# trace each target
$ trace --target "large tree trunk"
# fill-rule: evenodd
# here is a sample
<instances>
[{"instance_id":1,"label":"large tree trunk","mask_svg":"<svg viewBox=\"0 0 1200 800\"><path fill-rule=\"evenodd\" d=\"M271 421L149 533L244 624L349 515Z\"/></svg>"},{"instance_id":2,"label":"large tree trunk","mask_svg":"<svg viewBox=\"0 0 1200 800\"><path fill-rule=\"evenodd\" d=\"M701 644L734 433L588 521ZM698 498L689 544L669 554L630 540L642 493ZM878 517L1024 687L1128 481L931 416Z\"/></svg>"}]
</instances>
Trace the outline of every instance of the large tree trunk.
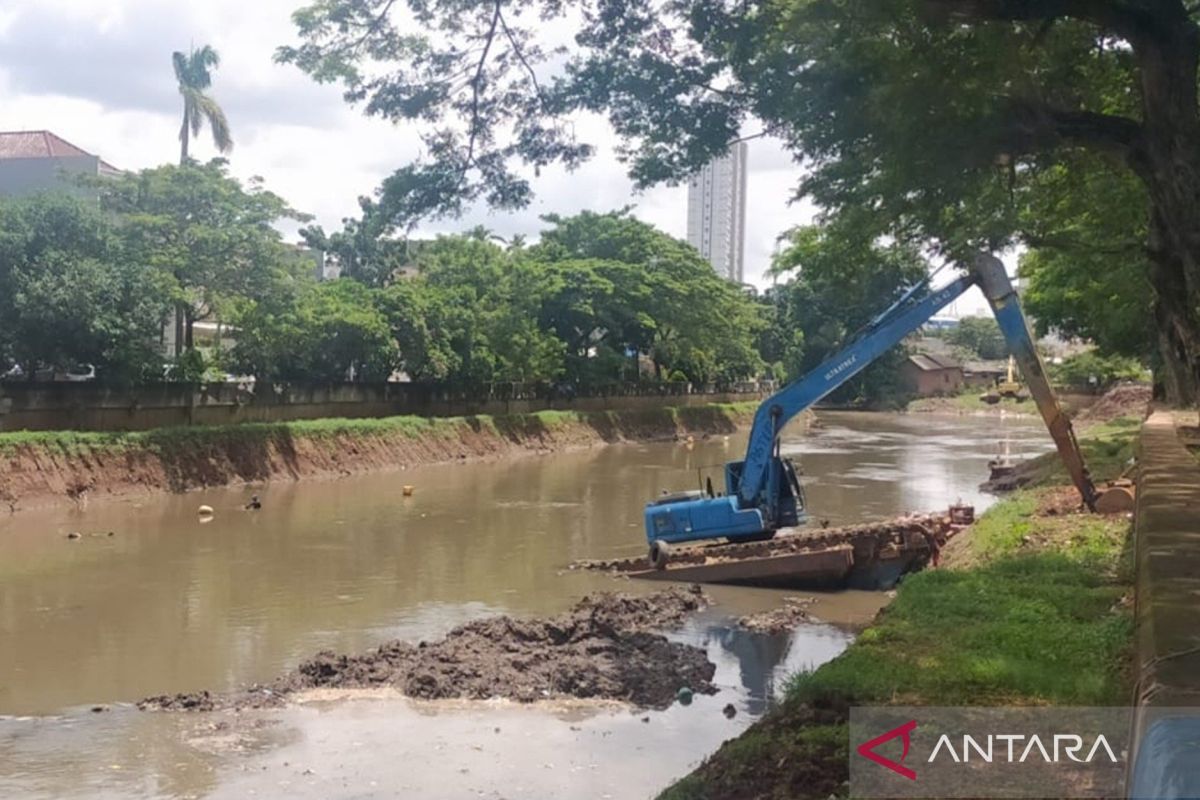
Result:
<instances>
[{"instance_id":1,"label":"large tree trunk","mask_svg":"<svg viewBox=\"0 0 1200 800\"><path fill-rule=\"evenodd\" d=\"M186 307L185 316L185 348L189 351L194 349L194 331L195 321L194 311L190 305Z\"/></svg>"},{"instance_id":2,"label":"large tree trunk","mask_svg":"<svg viewBox=\"0 0 1200 800\"><path fill-rule=\"evenodd\" d=\"M1151 225L1151 282L1155 296L1154 310L1161 367L1159 376L1165 389L1167 402L1178 405L1194 405L1200 395L1200 325L1195 290L1196 265L1200 262L1200 254L1185 246L1180 234L1187 234L1187 230L1174 230L1157 220L1157 213ZM1196 207L1196 218L1189 227L1195 231L1200 224L1200 207Z\"/></svg>"},{"instance_id":3,"label":"large tree trunk","mask_svg":"<svg viewBox=\"0 0 1200 800\"><path fill-rule=\"evenodd\" d=\"M1155 293L1155 311L1163 368L1163 380L1170 402L1191 405L1200 400L1200 201L1200 111L1197 107L1197 69L1200 64L1200 32L1178 5L1174 13L1162 13L1155 27L1134 43L1140 69L1143 110L1143 124L1139 143L1130 157L1131 164L1148 187L1151 207L1149 244L1152 256L1151 280Z\"/></svg>"},{"instance_id":4,"label":"large tree trunk","mask_svg":"<svg viewBox=\"0 0 1200 800\"><path fill-rule=\"evenodd\" d=\"M1164 399L1171 404L1182 405L1187 403L1186 398L1196 396L1196 381L1190 370L1186 354L1182 352L1178 342L1166 333L1173 327L1167 319L1161 306L1156 301L1155 314L1158 330L1158 344L1159 362L1155 367L1156 391L1161 385Z\"/></svg>"},{"instance_id":5,"label":"large tree trunk","mask_svg":"<svg viewBox=\"0 0 1200 800\"><path fill-rule=\"evenodd\" d=\"M182 355L184 343L184 331L185 327L184 323L185 307L183 303L177 303L174 310L174 353L176 360Z\"/></svg>"}]
</instances>

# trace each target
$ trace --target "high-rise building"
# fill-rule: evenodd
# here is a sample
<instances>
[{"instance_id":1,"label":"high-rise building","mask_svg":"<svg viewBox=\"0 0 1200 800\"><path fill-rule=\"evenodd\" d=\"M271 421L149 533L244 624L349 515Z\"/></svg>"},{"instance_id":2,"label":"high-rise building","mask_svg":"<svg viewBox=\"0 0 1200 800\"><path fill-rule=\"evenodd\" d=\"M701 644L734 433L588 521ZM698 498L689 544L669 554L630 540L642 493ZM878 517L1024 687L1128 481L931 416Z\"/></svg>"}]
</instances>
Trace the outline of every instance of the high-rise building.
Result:
<instances>
[{"instance_id":1,"label":"high-rise building","mask_svg":"<svg viewBox=\"0 0 1200 800\"><path fill-rule=\"evenodd\" d=\"M744 141L733 145L727 155L712 161L690 180L688 195L688 228L687 239L712 265L718 274L733 282L743 283L747 172L746 168L747 146Z\"/></svg>"}]
</instances>

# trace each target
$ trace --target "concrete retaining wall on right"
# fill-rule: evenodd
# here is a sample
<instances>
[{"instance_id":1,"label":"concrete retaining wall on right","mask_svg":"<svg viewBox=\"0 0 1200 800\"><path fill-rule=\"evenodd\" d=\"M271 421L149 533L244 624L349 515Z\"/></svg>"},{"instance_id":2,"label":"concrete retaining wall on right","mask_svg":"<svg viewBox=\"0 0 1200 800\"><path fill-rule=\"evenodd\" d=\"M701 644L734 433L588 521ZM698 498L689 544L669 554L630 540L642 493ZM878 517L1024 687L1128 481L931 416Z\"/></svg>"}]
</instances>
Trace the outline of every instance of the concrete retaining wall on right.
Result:
<instances>
[{"instance_id":1,"label":"concrete retaining wall on right","mask_svg":"<svg viewBox=\"0 0 1200 800\"><path fill-rule=\"evenodd\" d=\"M1195 744L1200 735L1200 716L1193 713L1179 713L1178 709L1200 709L1200 463L1181 443L1171 411L1155 411L1143 425L1139 445L1139 475L1135 522L1136 604L1135 702L1137 709L1129 796L1134 797L1200 797L1200 753Z\"/></svg>"}]
</instances>

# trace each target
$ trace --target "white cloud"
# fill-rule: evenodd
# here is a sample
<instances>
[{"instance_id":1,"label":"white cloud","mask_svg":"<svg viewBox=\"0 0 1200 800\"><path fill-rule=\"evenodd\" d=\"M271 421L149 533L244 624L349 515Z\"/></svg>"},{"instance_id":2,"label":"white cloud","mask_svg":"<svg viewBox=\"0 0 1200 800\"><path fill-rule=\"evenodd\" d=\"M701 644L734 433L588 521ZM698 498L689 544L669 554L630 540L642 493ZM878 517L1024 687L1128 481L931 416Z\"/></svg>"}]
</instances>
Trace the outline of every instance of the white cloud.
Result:
<instances>
[{"instance_id":1,"label":"white cloud","mask_svg":"<svg viewBox=\"0 0 1200 800\"><path fill-rule=\"evenodd\" d=\"M47 129L125 169L137 169L178 160L179 103L170 62L171 51L211 43L223 56L212 91L228 114L236 142L230 168L241 177L262 176L268 186L331 230L345 217L357 214L357 197L372 193L384 177L419 153L420 143L413 130L368 118L343 103L338 87L317 85L293 67L273 63L275 47L295 40L290 16L303 0L9 0L0 11L0 129ZM459 220L441 220L422 225L422 232L456 231L481 223L504 235L520 233L532 238L543 226L539 215L635 206L635 215L678 237L686 232L686 188L658 187L636 194L613 153L614 135L603 120L587 119L579 124L601 148L596 158L572 174L551 168L534 181L536 197L530 208L514 213L494 213L476 207ZM800 173L778 142L757 139L750 144L747 237L747 278L760 284L778 233L811 218L810 207L788 204ZM205 134L192 151L201 160L215 154Z\"/></svg>"}]
</instances>

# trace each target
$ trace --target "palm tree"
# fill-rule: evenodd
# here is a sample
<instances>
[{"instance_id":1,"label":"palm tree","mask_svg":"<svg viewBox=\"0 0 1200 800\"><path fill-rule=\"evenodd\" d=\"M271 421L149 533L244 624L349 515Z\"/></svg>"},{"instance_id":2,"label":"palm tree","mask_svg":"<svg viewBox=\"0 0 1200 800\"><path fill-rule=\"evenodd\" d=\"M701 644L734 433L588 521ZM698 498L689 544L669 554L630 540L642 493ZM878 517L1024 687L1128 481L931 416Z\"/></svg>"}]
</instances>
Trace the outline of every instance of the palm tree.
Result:
<instances>
[{"instance_id":1,"label":"palm tree","mask_svg":"<svg viewBox=\"0 0 1200 800\"><path fill-rule=\"evenodd\" d=\"M174 71L184 103L183 123L180 131L181 151L181 165L188 161L190 137L199 135L205 120L209 123L212 135L219 152L226 153L232 149L233 143L228 122L222 109L212 97L205 93L212 83L211 71L219 66L220 58L216 50L207 45L197 51L194 47L188 55L178 51L173 53Z\"/></svg>"}]
</instances>

